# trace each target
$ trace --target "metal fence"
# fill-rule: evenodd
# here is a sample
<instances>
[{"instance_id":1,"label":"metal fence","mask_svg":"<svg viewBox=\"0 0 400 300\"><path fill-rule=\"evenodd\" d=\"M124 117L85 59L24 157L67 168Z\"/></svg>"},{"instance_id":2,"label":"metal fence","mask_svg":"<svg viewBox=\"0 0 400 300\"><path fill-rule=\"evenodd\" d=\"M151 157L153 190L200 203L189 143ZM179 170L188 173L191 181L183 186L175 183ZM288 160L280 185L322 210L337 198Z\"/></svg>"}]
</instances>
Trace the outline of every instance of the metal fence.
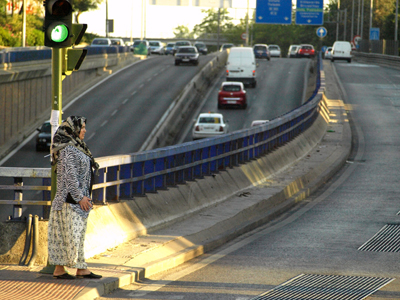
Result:
<instances>
[{"instance_id":1,"label":"metal fence","mask_svg":"<svg viewBox=\"0 0 400 300\"><path fill-rule=\"evenodd\" d=\"M317 80L315 91L308 101L300 107L263 125L231 133L220 137L212 138L126 155L104 157L96 159L100 165L99 176L95 176L95 183L93 187L93 200L98 203L104 203L123 199L127 200L173 186L192 180L217 173L225 169L236 166L265 155L289 142L302 133L313 124L319 113L319 103L322 98L324 86L321 82L320 71L322 67L319 56ZM50 169L14 168L0 168L0 177L14 178L14 185L0 185L0 190L14 190L14 199L0 200L0 204L14 204L14 217L19 219L22 205L43 205L45 219L50 203ZM33 191L43 190L43 200L26 200L22 198L23 191ZM28 186L24 184L23 178L42 178L42 185L35 184Z\"/></svg>"},{"instance_id":2,"label":"metal fence","mask_svg":"<svg viewBox=\"0 0 400 300\"><path fill-rule=\"evenodd\" d=\"M399 51L398 49L399 45L398 41L390 40L360 40L359 43L359 47L357 51L358 52L372 53L390 55L398 56L399 55Z\"/></svg>"}]
</instances>

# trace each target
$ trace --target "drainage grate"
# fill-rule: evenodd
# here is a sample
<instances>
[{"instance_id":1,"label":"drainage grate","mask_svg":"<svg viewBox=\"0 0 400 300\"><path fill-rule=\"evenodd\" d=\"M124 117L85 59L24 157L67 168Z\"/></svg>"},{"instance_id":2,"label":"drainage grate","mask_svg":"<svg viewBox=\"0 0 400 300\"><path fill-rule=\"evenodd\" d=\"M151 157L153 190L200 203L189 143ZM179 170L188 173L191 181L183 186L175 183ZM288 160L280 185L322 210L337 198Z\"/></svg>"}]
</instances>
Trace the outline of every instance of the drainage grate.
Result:
<instances>
[{"instance_id":1,"label":"drainage grate","mask_svg":"<svg viewBox=\"0 0 400 300\"><path fill-rule=\"evenodd\" d=\"M379 231L369 240L357 249L363 251L387 252L400 252L400 225L394 224L387 224Z\"/></svg>"},{"instance_id":2,"label":"drainage grate","mask_svg":"<svg viewBox=\"0 0 400 300\"><path fill-rule=\"evenodd\" d=\"M278 299L282 300L315 299L321 300L326 299L345 300L349 299L356 300L364 299L395 279L391 278L366 277L350 276L326 275L320 275L302 274L282 284L271 290L252 299L253 300L274 300Z\"/></svg>"}]
</instances>

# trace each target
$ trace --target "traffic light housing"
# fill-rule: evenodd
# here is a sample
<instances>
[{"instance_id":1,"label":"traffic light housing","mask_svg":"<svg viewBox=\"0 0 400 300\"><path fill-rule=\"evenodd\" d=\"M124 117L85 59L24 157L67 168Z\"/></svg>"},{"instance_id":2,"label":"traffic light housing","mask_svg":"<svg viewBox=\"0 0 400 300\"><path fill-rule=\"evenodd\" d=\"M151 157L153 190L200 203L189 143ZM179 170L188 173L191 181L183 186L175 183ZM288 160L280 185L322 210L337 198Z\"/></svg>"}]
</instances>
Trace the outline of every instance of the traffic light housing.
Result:
<instances>
[{"instance_id":1,"label":"traffic light housing","mask_svg":"<svg viewBox=\"0 0 400 300\"><path fill-rule=\"evenodd\" d=\"M70 75L74 71L79 69L87 53L87 49L81 48L62 48L62 75ZM71 29L71 45L75 45L79 44L87 28L87 24L72 24Z\"/></svg>"},{"instance_id":2,"label":"traffic light housing","mask_svg":"<svg viewBox=\"0 0 400 300\"><path fill-rule=\"evenodd\" d=\"M72 44L72 0L44 0L45 14L44 28L45 40L45 46L56 48L61 48L70 47Z\"/></svg>"}]
</instances>

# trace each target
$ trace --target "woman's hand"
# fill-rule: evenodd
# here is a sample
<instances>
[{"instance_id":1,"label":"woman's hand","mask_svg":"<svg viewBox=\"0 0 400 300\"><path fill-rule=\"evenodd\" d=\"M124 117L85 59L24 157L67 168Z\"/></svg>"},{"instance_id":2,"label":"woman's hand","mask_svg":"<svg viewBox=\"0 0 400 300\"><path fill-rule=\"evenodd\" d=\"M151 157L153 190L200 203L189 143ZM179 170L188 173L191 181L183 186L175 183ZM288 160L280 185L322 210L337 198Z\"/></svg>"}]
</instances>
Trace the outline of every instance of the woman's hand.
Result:
<instances>
[{"instance_id":1,"label":"woman's hand","mask_svg":"<svg viewBox=\"0 0 400 300\"><path fill-rule=\"evenodd\" d=\"M80 207L85 211L89 211L90 207L91 209L92 207L91 199L85 196L84 196L80 202L79 200Z\"/></svg>"}]
</instances>

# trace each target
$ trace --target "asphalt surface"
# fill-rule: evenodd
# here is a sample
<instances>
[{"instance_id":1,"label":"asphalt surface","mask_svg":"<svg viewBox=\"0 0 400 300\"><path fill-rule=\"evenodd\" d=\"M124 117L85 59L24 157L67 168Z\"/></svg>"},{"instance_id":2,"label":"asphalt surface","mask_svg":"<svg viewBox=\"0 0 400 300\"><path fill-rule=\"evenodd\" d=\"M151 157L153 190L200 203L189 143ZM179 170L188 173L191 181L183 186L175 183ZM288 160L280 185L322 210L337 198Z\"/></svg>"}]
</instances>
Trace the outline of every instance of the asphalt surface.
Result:
<instances>
[{"instance_id":1,"label":"asphalt surface","mask_svg":"<svg viewBox=\"0 0 400 300\"><path fill-rule=\"evenodd\" d=\"M0 266L0 299L95 299L102 295L106 295L118 288L151 276L174 267L190 259L203 254L206 250L215 248L239 235L239 230L236 235L235 220L242 210L241 206L248 201L258 201L266 198L265 187L254 187L237 195L209 211L202 211L199 215L166 228L128 242L88 260L89 267L92 271L103 275L103 279L97 280L82 279L69 281L53 279L51 274L41 274L42 267L25 267L5 265ZM315 172L320 165L327 165L323 175L333 176L338 165L343 164L347 158L343 153L348 153L350 146L345 147L341 145L349 145L350 134L343 131L343 121L346 117L344 112L334 110L338 114L332 116L337 123L331 122L326 138L309 155L298 162L294 166L279 174L276 189L281 189L294 180L293 176L301 176L301 173ZM340 94L337 88L333 74L328 69L327 79L327 95L329 99L340 100ZM217 226L222 219L229 219L232 226L230 236L215 236L215 232L209 229ZM287 242L288 249L296 250ZM277 279L270 287L280 283ZM332 160L331 157L341 157L337 160ZM274 190L274 186L269 185L268 187ZM196 236L197 240L188 237ZM284 249L276 249L277 253Z\"/></svg>"}]
</instances>

